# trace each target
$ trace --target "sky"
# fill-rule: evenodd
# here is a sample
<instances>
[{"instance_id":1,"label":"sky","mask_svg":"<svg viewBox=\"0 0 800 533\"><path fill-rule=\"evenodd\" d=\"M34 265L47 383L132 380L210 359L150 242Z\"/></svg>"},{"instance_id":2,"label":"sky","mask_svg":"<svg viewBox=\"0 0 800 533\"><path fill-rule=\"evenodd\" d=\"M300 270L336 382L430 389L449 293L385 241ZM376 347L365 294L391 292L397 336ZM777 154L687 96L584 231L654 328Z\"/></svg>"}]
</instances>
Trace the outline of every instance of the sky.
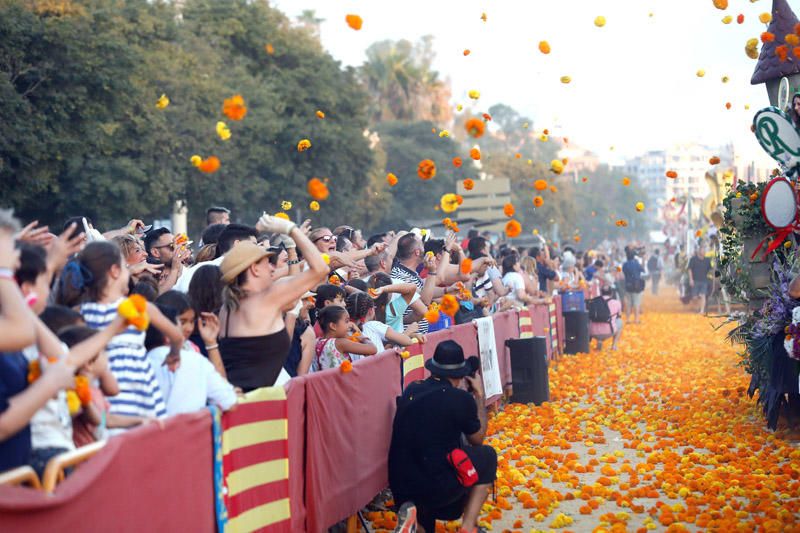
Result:
<instances>
[{"instance_id":1,"label":"sky","mask_svg":"<svg viewBox=\"0 0 800 533\"><path fill-rule=\"evenodd\" d=\"M748 158L761 156L761 150L749 129L756 110L769 105L765 86L749 84L756 61L745 56L744 43L767 29L757 16L772 9L770 0L731 0L727 11L716 10L711 0L483 0L406 0L400 3L377 0L271 0L271 4L293 18L310 8L322 19L321 38L323 46L344 65L361 66L370 43L386 39L415 41L425 35L434 35L435 69L453 85L453 104L469 102L467 92L474 89L482 94L474 109L484 111L496 103L506 103L532 119L535 129L548 128L552 135L569 137L571 143L591 149L607 162L617 163L650 149L663 149L680 142L699 142L715 146L731 143ZM364 22L361 31L350 30L344 20L347 13L359 14ZM744 14L744 24L722 24L723 16ZM537 51L539 40L549 41L553 52L546 56ZM594 20L598 15L607 18L605 27L595 27ZM568 85L560 83L562 75L573 79ZM706 70L703 79L696 76L698 69Z\"/></svg>"}]
</instances>

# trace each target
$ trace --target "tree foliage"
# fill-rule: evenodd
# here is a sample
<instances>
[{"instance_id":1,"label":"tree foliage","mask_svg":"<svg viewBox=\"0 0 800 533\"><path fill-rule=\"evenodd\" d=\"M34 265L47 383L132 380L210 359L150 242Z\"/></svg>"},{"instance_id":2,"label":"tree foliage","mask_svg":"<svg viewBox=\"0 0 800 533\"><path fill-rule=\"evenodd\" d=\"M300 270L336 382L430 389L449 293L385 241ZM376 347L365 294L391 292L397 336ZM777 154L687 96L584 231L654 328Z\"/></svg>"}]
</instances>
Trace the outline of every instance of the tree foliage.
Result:
<instances>
[{"instance_id":1,"label":"tree foliage","mask_svg":"<svg viewBox=\"0 0 800 533\"><path fill-rule=\"evenodd\" d=\"M351 70L342 70L306 28L293 28L286 17L262 0L188 0L178 13L174 4L131 1L94 0L75 4L75 9L58 13L38 12L23 1L8 0L0 5L0 164L0 203L15 206L23 215L55 223L78 212L90 215L102 224L120 223L132 212L142 217L164 216L175 199L188 198L191 215L198 218L209 203L229 205L246 221L262 211L275 212L285 198L302 208L309 200L304 183L313 176L329 179L332 195L315 218L321 223L336 221L336 209L357 201L366 193L362 186L375 161L364 136L367 99ZM230 122L221 113L222 101L234 94L243 94L249 110L242 122ZM222 163L218 173L203 175L188 163L193 154L218 156ZM234 135L225 143L214 134L217 120L226 121ZM295 146L302 137L312 139L313 149L299 154ZM155 102L163 92L172 102L165 110L156 109ZM321 121L314 114L321 109L327 117ZM272 44L273 54L266 52L265 45Z\"/></svg>"}]
</instances>

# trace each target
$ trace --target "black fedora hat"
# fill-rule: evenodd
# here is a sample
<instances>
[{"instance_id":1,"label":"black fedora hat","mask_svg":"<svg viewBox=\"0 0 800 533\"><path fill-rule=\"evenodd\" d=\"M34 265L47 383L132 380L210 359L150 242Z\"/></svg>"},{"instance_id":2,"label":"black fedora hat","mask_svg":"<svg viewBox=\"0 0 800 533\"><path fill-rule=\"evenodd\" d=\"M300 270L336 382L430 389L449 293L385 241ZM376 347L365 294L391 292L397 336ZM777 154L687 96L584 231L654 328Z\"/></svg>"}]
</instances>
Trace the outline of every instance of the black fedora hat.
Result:
<instances>
[{"instance_id":1,"label":"black fedora hat","mask_svg":"<svg viewBox=\"0 0 800 533\"><path fill-rule=\"evenodd\" d=\"M478 369L480 365L479 357L473 356L465 359L463 350L461 346L452 340L449 340L438 343L433 357L425 362L426 369L434 375L442 377L459 378L474 374Z\"/></svg>"}]
</instances>

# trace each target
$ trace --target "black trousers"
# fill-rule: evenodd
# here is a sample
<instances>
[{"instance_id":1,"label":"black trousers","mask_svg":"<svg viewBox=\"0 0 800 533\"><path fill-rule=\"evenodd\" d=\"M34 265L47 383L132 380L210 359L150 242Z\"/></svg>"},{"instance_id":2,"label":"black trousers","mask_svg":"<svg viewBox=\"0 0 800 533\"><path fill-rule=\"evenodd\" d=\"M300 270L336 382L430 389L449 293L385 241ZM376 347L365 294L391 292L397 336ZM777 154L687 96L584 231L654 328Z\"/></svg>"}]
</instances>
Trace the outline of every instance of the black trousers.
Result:
<instances>
[{"instance_id":1,"label":"black trousers","mask_svg":"<svg viewBox=\"0 0 800 533\"><path fill-rule=\"evenodd\" d=\"M417 508L418 524L424 528L426 532L435 533L435 520L458 520L463 513L471 487L460 487L459 492L453 494L450 503L434 507L427 505L424 501L414 502ZM491 484L496 480L497 464L497 453L491 446L482 445L478 446L467 446L463 448L465 452L469 457L478 474L477 485ZM413 495L407 499L414 501Z\"/></svg>"}]
</instances>

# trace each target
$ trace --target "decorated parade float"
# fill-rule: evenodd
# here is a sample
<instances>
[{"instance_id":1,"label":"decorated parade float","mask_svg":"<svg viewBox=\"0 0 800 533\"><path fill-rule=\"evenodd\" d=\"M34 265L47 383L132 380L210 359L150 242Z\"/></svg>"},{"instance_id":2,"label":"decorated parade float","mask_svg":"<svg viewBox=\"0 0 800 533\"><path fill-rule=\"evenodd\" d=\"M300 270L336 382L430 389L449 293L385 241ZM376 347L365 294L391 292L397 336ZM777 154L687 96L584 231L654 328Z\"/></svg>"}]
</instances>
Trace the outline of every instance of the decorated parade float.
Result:
<instances>
[{"instance_id":1,"label":"decorated parade float","mask_svg":"<svg viewBox=\"0 0 800 533\"><path fill-rule=\"evenodd\" d=\"M735 318L737 325L729 335L732 340L742 345L742 365L752 375L748 395L756 396L771 429L776 429L780 416L785 416L790 425L796 425L800 416L800 301L791 297L791 281L800 274L800 253L797 248L800 223L798 216L798 174L800 170L800 122L794 106L800 99L800 55L794 54L797 49L798 19L785 0L773 0L772 17L767 33L775 37L765 39L751 83L765 83L771 105L755 113L752 130L761 146L778 164L769 181L758 183L734 181L723 200L724 222L720 230L722 250L719 266L722 284L731 300L747 304Z\"/></svg>"}]
</instances>

